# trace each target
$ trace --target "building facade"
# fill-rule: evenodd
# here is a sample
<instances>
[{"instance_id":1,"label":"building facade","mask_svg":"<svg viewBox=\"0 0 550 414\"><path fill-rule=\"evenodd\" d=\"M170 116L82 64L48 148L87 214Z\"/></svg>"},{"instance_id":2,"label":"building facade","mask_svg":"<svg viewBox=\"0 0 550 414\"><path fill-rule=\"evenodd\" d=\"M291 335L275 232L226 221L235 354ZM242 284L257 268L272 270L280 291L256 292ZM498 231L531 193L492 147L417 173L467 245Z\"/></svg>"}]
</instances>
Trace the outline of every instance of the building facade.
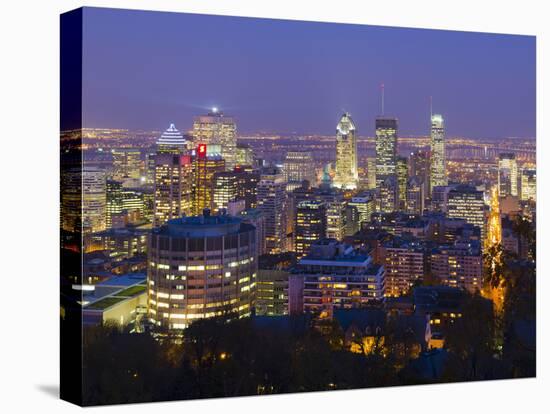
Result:
<instances>
[{"instance_id":1,"label":"building facade","mask_svg":"<svg viewBox=\"0 0 550 414\"><path fill-rule=\"evenodd\" d=\"M396 174L397 143L398 129L398 121L394 118L378 117L375 122L376 134L375 142L376 156L376 186L379 188L385 179Z\"/></svg>"},{"instance_id":2,"label":"building facade","mask_svg":"<svg viewBox=\"0 0 550 414\"><path fill-rule=\"evenodd\" d=\"M185 217L168 221L165 225L154 229L150 237L148 252L148 312L150 320L161 333L184 329L195 320L224 315L231 317L245 317L250 315L253 306L257 272L257 258L256 235L254 226L243 223L241 219L224 215L211 216L207 213L202 216Z\"/></svg>"},{"instance_id":3,"label":"building facade","mask_svg":"<svg viewBox=\"0 0 550 414\"><path fill-rule=\"evenodd\" d=\"M221 156L225 161L225 168L232 171L236 164L237 147L236 138L236 132L237 128L233 117L226 116L216 108L213 108L207 115L195 117L193 125L193 136L195 148L202 144L211 145L221 145Z\"/></svg>"},{"instance_id":4,"label":"building facade","mask_svg":"<svg viewBox=\"0 0 550 414\"><path fill-rule=\"evenodd\" d=\"M356 128L349 113L344 113L341 118L337 126L336 137L336 162L335 175L333 183L333 187L344 189L356 189L358 185L357 151L356 132Z\"/></svg>"},{"instance_id":5,"label":"building facade","mask_svg":"<svg viewBox=\"0 0 550 414\"><path fill-rule=\"evenodd\" d=\"M434 186L443 186L447 185L446 165L445 134L444 120L442 115L438 114L433 114L431 117L431 146L430 189L430 195Z\"/></svg>"}]
</instances>

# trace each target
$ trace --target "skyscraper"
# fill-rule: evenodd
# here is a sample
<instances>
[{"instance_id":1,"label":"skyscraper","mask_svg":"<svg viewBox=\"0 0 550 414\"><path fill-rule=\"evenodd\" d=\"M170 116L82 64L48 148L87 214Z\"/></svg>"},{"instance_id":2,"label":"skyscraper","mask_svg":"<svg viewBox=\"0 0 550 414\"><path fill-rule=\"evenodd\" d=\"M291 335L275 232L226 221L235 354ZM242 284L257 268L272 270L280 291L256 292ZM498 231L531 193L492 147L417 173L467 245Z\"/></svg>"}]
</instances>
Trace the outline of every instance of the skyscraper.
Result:
<instances>
[{"instance_id":1,"label":"skyscraper","mask_svg":"<svg viewBox=\"0 0 550 414\"><path fill-rule=\"evenodd\" d=\"M357 153L356 128L349 113L344 113L341 118L337 126L336 137L336 162L335 175L333 183L333 187L344 189L356 189L358 184Z\"/></svg>"},{"instance_id":2,"label":"skyscraper","mask_svg":"<svg viewBox=\"0 0 550 414\"><path fill-rule=\"evenodd\" d=\"M82 171L82 232L83 234L101 231L106 229L106 176L104 171L98 168L85 166Z\"/></svg>"},{"instance_id":3,"label":"skyscraper","mask_svg":"<svg viewBox=\"0 0 550 414\"><path fill-rule=\"evenodd\" d=\"M285 180L280 170L275 167L267 167L262 170L257 192L257 200L258 208L262 213L265 218L265 229L266 249L267 253L276 254L286 251L287 243L286 237L287 233L286 216L287 197Z\"/></svg>"},{"instance_id":4,"label":"skyscraper","mask_svg":"<svg viewBox=\"0 0 550 414\"><path fill-rule=\"evenodd\" d=\"M214 178L215 174L225 170L225 163L220 153L213 151L209 151L206 144L200 144L197 148L194 163L193 209L195 215L200 215L206 209L215 210L214 201L214 188L215 182Z\"/></svg>"},{"instance_id":5,"label":"skyscraper","mask_svg":"<svg viewBox=\"0 0 550 414\"><path fill-rule=\"evenodd\" d=\"M113 172L112 177L116 180L124 180L130 178L135 179L139 179L141 175L141 153L139 149L127 148L118 148L111 151L113 158Z\"/></svg>"},{"instance_id":6,"label":"skyscraper","mask_svg":"<svg viewBox=\"0 0 550 414\"><path fill-rule=\"evenodd\" d=\"M518 168L516 158L514 153L499 153L498 168L498 188L500 197L505 197L506 195L519 196L517 187L518 181Z\"/></svg>"},{"instance_id":7,"label":"skyscraper","mask_svg":"<svg viewBox=\"0 0 550 414\"><path fill-rule=\"evenodd\" d=\"M384 213L390 213L396 211L399 204L399 188L396 175L392 175L387 177L380 185L380 211Z\"/></svg>"},{"instance_id":8,"label":"skyscraper","mask_svg":"<svg viewBox=\"0 0 550 414\"><path fill-rule=\"evenodd\" d=\"M521 174L521 200L525 201L530 200L536 201L536 169L522 169Z\"/></svg>"},{"instance_id":9,"label":"skyscraper","mask_svg":"<svg viewBox=\"0 0 550 414\"><path fill-rule=\"evenodd\" d=\"M396 208L400 210L404 210L406 206L406 198L408 175L408 162L407 158L403 157L397 157L396 165L397 189L398 194Z\"/></svg>"},{"instance_id":10,"label":"skyscraper","mask_svg":"<svg viewBox=\"0 0 550 414\"><path fill-rule=\"evenodd\" d=\"M211 145L216 144L221 146L221 156L225 161L225 168L232 171L236 164L237 145L236 140L236 125L234 119L225 115L216 108L213 108L207 115L195 117L193 128L194 145L197 147L201 144Z\"/></svg>"},{"instance_id":11,"label":"skyscraper","mask_svg":"<svg viewBox=\"0 0 550 414\"><path fill-rule=\"evenodd\" d=\"M431 174L430 165L430 151L418 150L409 155L409 177L419 177L423 183L424 189L425 204L427 205L426 200L430 198L430 178Z\"/></svg>"},{"instance_id":12,"label":"skyscraper","mask_svg":"<svg viewBox=\"0 0 550 414\"><path fill-rule=\"evenodd\" d=\"M233 171L216 172L213 177L214 184L213 195L213 202L214 212L218 212L222 209L227 209L229 202L238 199L238 183L237 174Z\"/></svg>"},{"instance_id":13,"label":"skyscraper","mask_svg":"<svg viewBox=\"0 0 550 414\"><path fill-rule=\"evenodd\" d=\"M398 126L398 122L396 118L377 117L375 124L376 128L376 140L375 144L376 152L376 186L379 188L385 179L396 174L397 140Z\"/></svg>"},{"instance_id":14,"label":"skyscraper","mask_svg":"<svg viewBox=\"0 0 550 414\"><path fill-rule=\"evenodd\" d=\"M406 205L405 212L412 214L417 214L421 215L423 213L425 206L424 202L425 198L425 188L424 183L421 177L417 176L412 176L414 177L409 178L407 183L406 198Z\"/></svg>"},{"instance_id":15,"label":"skyscraper","mask_svg":"<svg viewBox=\"0 0 550 414\"><path fill-rule=\"evenodd\" d=\"M444 119L442 115L438 114L433 114L431 117L431 146L430 189L430 195L434 186L443 186L447 185L446 166L445 139Z\"/></svg>"},{"instance_id":16,"label":"skyscraper","mask_svg":"<svg viewBox=\"0 0 550 414\"><path fill-rule=\"evenodd\" d=\"M326 207L325 203L317 200L307 200L299 203L296 208L296 215L294 229L294 249L298 258L302 257L308 253L311 245L316 241L320 239L325 238L327 226Z\"/></svg>"},{"instance_id":17,"label":"skyscraper","mask_svg":"<svg viewBox=\"0 0 550 414\"><path fill-rule=\"evenodd\" d=\"M171 219L179 217L183 214L192 214L192 180L193 176L191 156L187 154L187 142L181 133L175 128L174 124L170 124L169 128L160 136L157 142L157 153L154 157L154 199L153 226L159 226Z\"/></svg>"},{"instance_id":18,"label":"skyscraper","mask_svg":"<svg viewBox=\"0 0 550 414\"><path fill-rule=\"evenodd\" d=\"M285 179L287 183L287 191L290 192L302 185L302 181L307 180L314 186L316 183L316 178L314 165L312 156L310 151L288 151L285 158L283 168Z\"/></svg>"},{"instance_id":19,"label":"skyscraper","mask_svg":"<svg viewBox=\"0 0 550 414\"><path fill-rule=\"evenodd\" d=\"M368 189L375 189L376 187L376 157L370 157L368 158L367 159L367 180L368 186L367 184Z\"/></svg>"},{"instance_id":20,"label":"skyscraper","mask_svg":"<svg viewBox=\"0 0 550 414\"><path fill-rule=\"evenodd\" d=\"M192 200L193 167L190 155L167 153L158 153L155 157L154 198L153 226L159 226L171 219L179 217L184 214L188 215L192 214Z\"/></svg>"},{"instance_id":21,"label":"skyscraper","mask_svg":"<svg viewBox=\"0 0 550 414\"><path fill-rule=\"evenodd\" d=\"M474 187L466 185L460 185L448 191L447 212L449 218L458 218L466 220L466 222L474 225L480 228L482 240L484 240L485 234L485 207L483 191L479 191Z\"/></svg>"}]
</instances>

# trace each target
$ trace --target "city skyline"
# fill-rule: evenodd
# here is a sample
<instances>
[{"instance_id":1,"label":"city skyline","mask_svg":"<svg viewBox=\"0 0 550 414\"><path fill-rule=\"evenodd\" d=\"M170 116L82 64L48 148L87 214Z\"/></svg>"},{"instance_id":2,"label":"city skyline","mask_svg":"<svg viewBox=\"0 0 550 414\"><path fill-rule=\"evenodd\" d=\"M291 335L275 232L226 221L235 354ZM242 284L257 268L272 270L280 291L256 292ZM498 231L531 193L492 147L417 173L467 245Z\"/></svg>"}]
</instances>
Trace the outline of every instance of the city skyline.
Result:
<instances>
[{"instance_id":1,"label":"city skyline","mask_svg":"<svg viewBox=\"0 0 550 414\"><path fill-rule=\"evenodd\" d=\"M185 131L191 129L193 117L217 106L240 123L237 134L264 132L331 135L339 114L345 111L352 113L359 136L371 136L374 131L374 118L381 113L380 83L385 85L385 114L399 118L401 136L424 135L430 126L430 99L435 112L445 115L447 135L476 138L535 137L535 37L336 24L227 17L155 13L152 18L147 12L84 8L86 19L92 22L84 28L83 121L86 127L121 127L135 129L160 129L169 120ZM210 53L208 44L217 44L217 53ZM282 63L281 56L291 60L292 65ZM407 71L395 71L398 66L407 66ZM147 30L141 26L147 15ZM70 125L62 125L62 129L70 129ZM342 58L349 63L342 66Z\"/></svg>"}]
</instances>

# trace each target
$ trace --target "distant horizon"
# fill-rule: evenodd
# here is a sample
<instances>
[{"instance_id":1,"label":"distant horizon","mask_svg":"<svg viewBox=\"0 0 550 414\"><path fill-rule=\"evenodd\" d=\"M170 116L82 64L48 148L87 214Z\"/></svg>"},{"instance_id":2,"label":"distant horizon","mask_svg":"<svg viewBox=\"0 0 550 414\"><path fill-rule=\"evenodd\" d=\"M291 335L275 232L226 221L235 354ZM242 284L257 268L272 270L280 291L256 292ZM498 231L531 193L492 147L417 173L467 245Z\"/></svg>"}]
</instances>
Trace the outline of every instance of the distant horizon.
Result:
<instances>
[{"instance_id":1,"label":"distant horizon","mask_svg":"<svg viewBox=\"0 0 550 414\"><path fill-rule=\"evenodd\" d=\"M470 139L536 138L535 65L535 36L496 34L376 26L115 9L84 8L83 65L83 125L132 125L134 130L162 130L164 124L174 122L181 131L190 130L194 116L205 114L214 106L237 119L237 129L244 134L267 133L310 135L330 135L334 133L339 116L344 110L351 113L360 134L374 135L374 118L381 113L381 83L385 91L385 115L399 118L399 135L404 136L421 136L429 133L430 99L433 103L433 112L445 116L447 136L474 137Z\"/></svg>"}]
</instances>

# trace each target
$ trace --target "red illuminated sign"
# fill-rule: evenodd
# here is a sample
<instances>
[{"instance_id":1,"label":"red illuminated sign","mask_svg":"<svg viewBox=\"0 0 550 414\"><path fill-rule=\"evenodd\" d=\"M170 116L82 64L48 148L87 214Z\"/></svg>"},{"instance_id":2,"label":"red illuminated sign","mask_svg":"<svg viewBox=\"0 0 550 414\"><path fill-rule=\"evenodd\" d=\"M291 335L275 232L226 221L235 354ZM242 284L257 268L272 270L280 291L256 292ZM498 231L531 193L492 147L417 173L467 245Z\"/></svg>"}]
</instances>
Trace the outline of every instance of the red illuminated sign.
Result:
<instances>
[{"instance_id":1,"label":"red illuminated sign","mask_svg":"<svg viewBox=\"0 0 550 414\"><path fill-rule=\"evenodd\" d=\"M202 158L206 157L207 148L206 144L199 144L197 152L199 157Z\"/></svg>"}]
</instances>

